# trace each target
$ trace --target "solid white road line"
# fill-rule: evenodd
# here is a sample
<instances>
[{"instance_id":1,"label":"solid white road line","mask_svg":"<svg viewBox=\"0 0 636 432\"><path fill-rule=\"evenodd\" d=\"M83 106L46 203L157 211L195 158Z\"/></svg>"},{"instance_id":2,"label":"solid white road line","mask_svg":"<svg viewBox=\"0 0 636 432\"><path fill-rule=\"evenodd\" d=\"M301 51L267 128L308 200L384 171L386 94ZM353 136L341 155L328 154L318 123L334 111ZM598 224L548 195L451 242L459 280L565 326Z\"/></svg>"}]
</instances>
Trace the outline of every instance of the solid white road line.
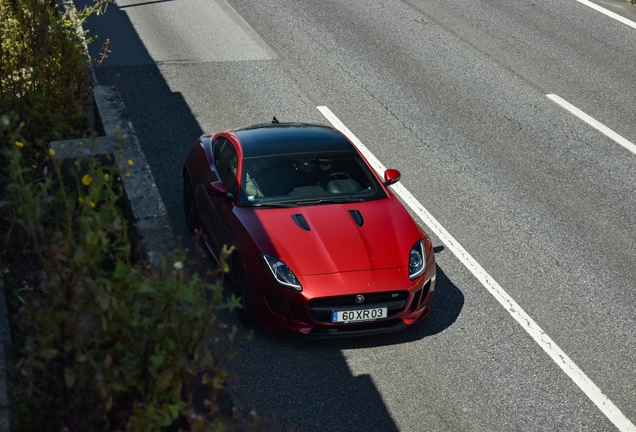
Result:
<instances>
[{"instance_id":1,"label":"solid white road line","mask_svg":"<svg viewBox=\"0 0 636 432\"><path fill-rule=\"evenodd\" d=\"M606 9L590 1L586 0L577 0L578 2L591 8L606 15L623 23L631 27L636 29L636 23L620 15Z\"/></svg>"},{"instance_id":2,"label":"solid white road line","mask_svg":"<svg viewBox=\"0 0 636 432\"><path fill-rule=\"evenodd\" d=\"M561 368L621 432L636 432L636 427L556 344L539 326L450 234L414 197L402 184L398 183L392 187L393 191L404 200L407 204L437 236L475 276L482 284L550 357ZM342 122L325 106L317 106L318 110L329 120L334 127L342 132L354 143L376 171L381 174L387 169Z\"/></svg>"},{"instance_id":3,"label":"solid white road line","mask_svg":"<svg viewBox=\"0 0 636 432\"><path fill-rule=\"evenodd\" d=\"M620 145L634 154L636 154L636 145L626 139L609 128L558 96L554 94L547 94L546 96L562 107L564 108L576 116L616 142Z\"/></svg>"}]
</instances>

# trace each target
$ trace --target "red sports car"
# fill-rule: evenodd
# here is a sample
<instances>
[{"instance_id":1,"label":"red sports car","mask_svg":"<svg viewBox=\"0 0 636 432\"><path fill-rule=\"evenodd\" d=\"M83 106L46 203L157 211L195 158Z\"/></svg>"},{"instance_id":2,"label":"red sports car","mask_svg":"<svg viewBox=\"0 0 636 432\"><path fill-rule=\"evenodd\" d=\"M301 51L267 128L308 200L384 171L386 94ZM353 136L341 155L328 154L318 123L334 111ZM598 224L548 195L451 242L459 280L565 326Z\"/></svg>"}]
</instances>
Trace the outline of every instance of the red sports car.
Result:
<instances>
[{"instance_id":1,"label":"red sports car","mask_svg":"<svg viewBox=\"0 0 636 432\"><path fill-rule=\"evenodd\" d=\"M390 332L403 329L421 320L429 313L435 286L436 268L432 246L428 236L415 222L400 202L387 187L400 179L399 171L389 168L380 179L356 148L342 133L329 126L295 123L274 122L202 135L189 153L183 169L183 197L186 221L190 231L201 229L206 246L217 260L224 245L235 247L230 260L230 278L236 292L242 299L242 308L236 311L242 323L282 332L319 337L332 337Z\"/></svg>"}]
</instances>

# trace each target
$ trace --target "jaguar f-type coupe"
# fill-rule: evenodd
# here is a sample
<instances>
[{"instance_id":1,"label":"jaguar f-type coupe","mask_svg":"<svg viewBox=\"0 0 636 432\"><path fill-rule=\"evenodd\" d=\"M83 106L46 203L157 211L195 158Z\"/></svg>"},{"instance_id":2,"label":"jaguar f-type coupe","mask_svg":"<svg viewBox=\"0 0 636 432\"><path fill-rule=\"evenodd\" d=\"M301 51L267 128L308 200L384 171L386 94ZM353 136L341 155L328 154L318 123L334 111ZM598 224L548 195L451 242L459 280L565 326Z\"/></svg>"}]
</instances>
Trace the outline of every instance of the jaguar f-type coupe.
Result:
<instances>
[{"instance_id":1,"label":"jaguar f-type coupe","mask_svg":"<svg viewBox=\"0 0 636 432\"><path fill-rule=\"evenodd\" d=\"M213 257L219 261L224 246L232 250L229 260L229 279L242 304L237 310L238 318L245 324L282 332L315 337L333 337L391 332L405 328L420 321L429 314L435 286L436 268L431 241L388 187L400 180L400 172L389 168L380 177L346 136L330 126L296 123L280 123L276 122L220 131L201 136L192 148L183 167L183 201L187 226L192 231L201 230L202 238Z\"/></svg>"}]
</instances>

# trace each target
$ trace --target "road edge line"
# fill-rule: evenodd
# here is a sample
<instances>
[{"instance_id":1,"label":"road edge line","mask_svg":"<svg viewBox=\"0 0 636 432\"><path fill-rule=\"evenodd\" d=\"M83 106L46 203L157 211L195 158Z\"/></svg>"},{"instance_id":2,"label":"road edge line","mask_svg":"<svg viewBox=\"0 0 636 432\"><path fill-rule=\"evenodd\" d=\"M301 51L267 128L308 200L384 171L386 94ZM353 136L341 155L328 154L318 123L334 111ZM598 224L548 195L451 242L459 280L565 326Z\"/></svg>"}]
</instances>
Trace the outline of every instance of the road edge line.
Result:
<instances>
[{"instance_id":1,"label":"road edge line","mask_svg":"<svg viewBox=\"0 0 636 432\"><path fill-rule=\"evenodd\" d=\"M580 3L591 8L612 18L635 29L636 29L636 23L616 13L602 7L590 1L586 0L575 0Z\"/></svg>"},{"instance_id":2,"label":"road edge line","mask_svg":"<svg viewBox=\"0 0 636 432\"><path fill-rule=\"evenodd\" d=\"M424 207L400 182L399 183L391 187L437 236L496 299L535 341L574 382L615 426L622 432L636 432L636 427L567 355L485 270ZM335 115L327 106L318 106L317 108L335 128L341 131L353 142L375 170L380 174L386 170L384 166L371 152Z\"/></svg>"}]
</instances>

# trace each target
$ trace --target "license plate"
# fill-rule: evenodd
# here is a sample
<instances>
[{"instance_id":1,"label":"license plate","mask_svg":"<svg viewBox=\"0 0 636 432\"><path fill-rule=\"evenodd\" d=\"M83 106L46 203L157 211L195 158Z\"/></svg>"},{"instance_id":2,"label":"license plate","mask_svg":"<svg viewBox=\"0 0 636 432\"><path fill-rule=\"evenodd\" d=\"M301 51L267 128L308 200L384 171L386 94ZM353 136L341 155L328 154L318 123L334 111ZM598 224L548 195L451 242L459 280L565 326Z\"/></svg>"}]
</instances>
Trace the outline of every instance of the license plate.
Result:
<instances>
[{"instance_id":1,"label":"license plate","mask_svg":"<svg viewBox=\"0 0 636 432\"><path fill-rule=\"evenodd\" d=\"M350 323L372 321L387 317L387 307L380 307L382 308L362 309L358 310L336 311L332 311L332 323Z\"/></svg>"}]
</instances>

